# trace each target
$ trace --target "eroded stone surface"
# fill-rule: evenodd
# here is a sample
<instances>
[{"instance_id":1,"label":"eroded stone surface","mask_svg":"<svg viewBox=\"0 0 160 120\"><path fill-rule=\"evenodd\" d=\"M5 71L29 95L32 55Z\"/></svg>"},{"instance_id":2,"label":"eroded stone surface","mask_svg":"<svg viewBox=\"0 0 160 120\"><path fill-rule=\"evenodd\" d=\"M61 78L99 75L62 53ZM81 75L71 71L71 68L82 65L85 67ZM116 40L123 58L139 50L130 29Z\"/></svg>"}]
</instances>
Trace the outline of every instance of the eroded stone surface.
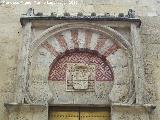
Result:
<instances>
[{"instance_id":1,"label":"eroded stone surface","mask_svg":"<svg viewBox=\"0 0 160 120\"><path fill-rule=\"evenodd\" d=\"M10 5L0 6L0 10L2 14L0 14L0 27L1 25L0 34L1 38L0 39L0 69L1 82L0 84L1 100L0 115L0 119L7 120L7 113L6 109L3 105L4 102L12 102L14 89L15 89L15 83L16 79L15 78L18 54L18 50L22 40L20 35L22 30L19 21L19 19L22 13L25 13L29 6L30 5L24 5ZM144 46L145 67L146 73L145 72L146 80L146 86L147 92L144 99L146 100L145 103L150 103L154 102L157 106L156 110L152 113L151 120L159 120L160 118L159 113L160 109L159 102L159 95L158 91L159 91L158 87L159 83L159 51L158 53L159 45L159 17L141 17L142 23L141 32L142 42ZM68 11L73 15L80 11L84 12L84 14L89 15L94 10L97 14L102 14L107 11L112 14L122 12L127 13L129 8L134 8L139 16L155 15L155 12L159 10L159 1L150 1L144 0L128 2L127 0L120 1L118 0L102 1L92 0L90 1L82 1L80 5L67 5L65 6L61 4L57 5L53 5L53 7L48 7L48 5L31 5L38 11L44 12L44 14L49 14L54 11L61 15L62 15L64 11ZM40 51L41 57L42 58L38 60L40 64L44 62L44 66L49 62L51 64L55 56L50 60L46 61L45 57L49 58L49 54L45 54L46 50ZM21 115L17 113L17 118L15 118L15 114L12 115L12 118L18 119L25 118L24 116L29 113L23 112ZM43 73L47 70L49 70L45 68L47 67L41 67L42 71L38 71L38 68L35 67L35 71L39 73ZM128 116L124 110L123 114L119 117L123 119L126 115L126 120ZM39 36L39 34L44 30L39 30L39 33L37 30L35 37ZM35 78L39 79L45 77L38 74ZM69 95L68 94L67 98L61 100L69 99L73 95ZM40 82L35 84L41 85L41 81L45 79L41 79ZM83 42L82 42L79 47L83 46ZM101 93L97 95L101 98ZM72 48L72 45L67 45L71 48ZM32 81L36 81L36 79L32 79ZM55 84L61 85L61 83L57 83ZM125 79L126 83L129 80ZM127 34L123 36L128 36ZM116 84L124 83L122 82ZM11 97L6 97L9 95ZM29 115L32 116L32 113ZM49 73L45 73L46 75ZM120 33L124 34L123 32ZM33 67L34 69L34 64Z\"/></svg>"},{"instance_id":2,"label":"eroded stone surface","mask_svg":"<svg viewBox=\"0 0 160 120\"><path fill-rule=\"evenodd\" d=\"M147 112L145 108L141 107L132 106L128 107L130 106L121 107L123 106L113 106L112 109L113 114L112 119L113 120L149 120L149 117Z\"/></svg>"},{"instance_id":3,"label":"eroded stone surface","mask_svg":"<svg viewBox=\"0 0 160 120\"><path fill-rule=\"evenodd\" d=\"M129 57L129 53L118 45L116 43L112 38L101 33L86 29L77 29L73 30L67 30L57 34L59 35L51 36L39 46L37 51L35 51L30 60L30 75L29 94L34 103L40 103L44 101L52 101L51 104L64 104L68 103L73 104L109 104L109 100L116 102L124 102L128 97L132 88L130 85L132 75L131 68L131 62ZM71 78L71 70L67 68L71 65L77 65L81 64L87 66L90 72L84 84L82 84L77 81L81 87L74 84L74 76L72 81ZM75 50L69 50L71 45ZM67 41L69 37L72 42L71 43ZM52 95L48 97L48 93L52 93ZM67 51L62 55L61 55L64 50ZM112 88L113 81L115 86ZM49 79L49 88L47 85ZM80 37L83 33L84 37ZM63 40L65 44L61 44ZM110 93L110 99L108 98ZM41 87L37 86L41 85ZM78 91L80 92L73 92ZM89 68L95 68L93 69Z\"/></svg>"}]
</instances>

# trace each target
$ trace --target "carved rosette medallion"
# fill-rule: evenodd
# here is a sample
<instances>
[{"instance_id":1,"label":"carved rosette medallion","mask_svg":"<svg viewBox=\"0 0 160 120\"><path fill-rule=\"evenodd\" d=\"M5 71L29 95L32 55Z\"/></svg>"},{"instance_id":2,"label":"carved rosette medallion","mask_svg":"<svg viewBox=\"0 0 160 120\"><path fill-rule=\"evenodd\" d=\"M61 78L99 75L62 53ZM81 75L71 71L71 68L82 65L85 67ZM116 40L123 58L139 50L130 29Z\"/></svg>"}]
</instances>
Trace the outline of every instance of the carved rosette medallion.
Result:
<instances>
[{"instance_id":1,"label":"carved rosette medallion","mask_svg":"<svg viewBox=\"0 0 160 120\"><path fill-rule=\"evenodd\" d=\"M69 91L94 91L95 77L95 65L88 64L78 63L69 63L67 64L66 77L66 90Z\"/></svg>"}]
</instances>

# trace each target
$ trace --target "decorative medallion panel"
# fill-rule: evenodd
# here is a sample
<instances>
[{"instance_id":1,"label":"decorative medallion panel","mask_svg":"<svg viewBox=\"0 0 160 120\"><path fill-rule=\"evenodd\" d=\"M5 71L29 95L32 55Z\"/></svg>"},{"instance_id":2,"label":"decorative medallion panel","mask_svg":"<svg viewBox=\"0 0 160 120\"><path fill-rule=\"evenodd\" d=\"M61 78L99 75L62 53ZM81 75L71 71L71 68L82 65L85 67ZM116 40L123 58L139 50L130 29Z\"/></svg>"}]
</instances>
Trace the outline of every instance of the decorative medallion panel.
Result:
<instances>
[{"instance_id":1,"label":"decorative medallion panel","mask_svg":"<svg viewBox=\"0 0 160 120\"><path fill-rule=\"evenodd\" d=\"M94 91L95 77L95 65L92 65L80 63L69 63L68 65L67 63L66 79L67 92L68 91L78 91L83 90L90 91Z\"/></svg>"}]
</instances>

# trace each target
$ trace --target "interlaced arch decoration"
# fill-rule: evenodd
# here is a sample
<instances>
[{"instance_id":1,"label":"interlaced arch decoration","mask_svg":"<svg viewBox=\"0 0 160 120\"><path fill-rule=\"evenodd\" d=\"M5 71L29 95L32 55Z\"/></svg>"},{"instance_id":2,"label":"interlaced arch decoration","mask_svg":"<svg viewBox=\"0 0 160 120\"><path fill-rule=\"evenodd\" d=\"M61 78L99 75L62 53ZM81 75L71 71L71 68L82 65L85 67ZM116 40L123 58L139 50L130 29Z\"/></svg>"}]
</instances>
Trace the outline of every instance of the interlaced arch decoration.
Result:
<instances>
[{"instance_id":1,"label":"interlaced arch decoration","mask_svg":"<svg viewBox=\"0 0 160 120\"><path fill-rule=\"evenodd\" d=\"M74 23L69 23L59 24L49 28L43 32L40 36L32 41L30 45L29 52L29 58L30 62L31 60L34 56L39 48L42 47L46 49L53 57L54 55L52 62L58 56L70 50L81 49L87 50L96 51L102 55L102 56L107 57L119 49L122 49L128 53L128 57L130 57L126 59L131 59L129 63L129 70L131 75L129 76L132 76L132 70L131 72L132 62L132 47L129 41L120 34L120 33L113 29L109 27L105 27L91 23L81 22L72 22ZM129 95L125 98L124 102L129 102L131 97L133 96L134 92L133 88L134 86L132 79L130 79L130 86ZM80 30L85 31L86 37L85 35L85 40L81 43L78 39L78 30ZM26 96L27 101L31 103L34 102L34 98L32 98L30 94L30 90L26 87ZM65 31L70 31L71 37L72 35L71 41L67 41L62 34ZM106 45L105 42L108 44L106 41L102 41L107 38L112 41L110 48L103 46ZM90 41L91 37L93 37L92 33L98 33L100 34L100 38L96 40L95 39L96 37L91 40ZM56 37L57 42L51 43L53 42L48 41L54 37L55 39ZM88 43L86 40L90 40ZM92 44L92 46L90 45L88 44ZM57 45L58 43L59 47Z\"/></svg>"}]
</instances>

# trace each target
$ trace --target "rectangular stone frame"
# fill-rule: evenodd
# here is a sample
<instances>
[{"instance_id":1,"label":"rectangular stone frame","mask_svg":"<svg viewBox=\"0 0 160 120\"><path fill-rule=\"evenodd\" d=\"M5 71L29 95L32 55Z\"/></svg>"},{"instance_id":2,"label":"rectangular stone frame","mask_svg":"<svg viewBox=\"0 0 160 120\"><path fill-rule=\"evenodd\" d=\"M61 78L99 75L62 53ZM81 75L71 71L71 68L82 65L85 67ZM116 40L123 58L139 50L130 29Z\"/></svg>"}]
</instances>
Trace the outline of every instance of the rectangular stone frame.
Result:
<instances>
[{"instance_id":1,"label":"rectangular stone frame","mask_svg":"<svg viewBox=\"0 0 160 120\"><path fill-rule=\"evenodd\" d=\"M140 118L143 118L145 114L146 120L149 120L149 116L147 111L148 109L149 111L152 106L153 105L143 105L143 93L144 73L143 60L143 56L140 38L139 35L139 28L141 23L140 19L121 18L117 17L113 18L106 18L108 17L98 18L95 17L91 18L76 18L62 17L64 18L56 17L36 17L32 16L34 17L22 17L20 21L23 27L23 39L20 51L19 57L19 61L17 77L17 84L16 88L17 88L15 96L15 100L14 103L9 103L5 104L7 108L9 111L9 120L14 120L14 117L11 116L13 116L20 112L25 111L25 109L30 109L30 113L34 110L29 108L31 108L39 108L39 106L43 106L44 105L35 105L25 104L26 91L25 87L26 87L29 81L27 81L28 75L28 65L29 63L28 58L29 50L29 46L32 40L32 28L41 26L47 28L59 23L64 22L66 21L64 20L69 20L70 22L75 21L91 21L94 23L98 23L100 20L102 25L107 24L107 26L114 27L119 27L123 28L124 27L130 27L132 45L133 47L133 59L135 87L136 105L112 104L111 107L111 119L113 120L117 120L119 115L125 112L126 108L127 107L131 108L133 111L138 109L136 108L143 109L141 110L144 114L140 114ZM48 105L45 105L47 106L43 107L42 111L38 113L34 112L35 116L42 114L47 118L41 117L35 117L34 120L48 120ZM116 107L121 108L125 107L124 108L124 112L123 110L118 112ZM18 105L20 109L20 111L16 109ZM129 115L133 116L132 113L128 113Z\"/></svg>"},{"instance_id":2,"label":"rectangular stone frame","mask_svg":"<svg viewBox=\"0 0 160 120\"><path fill-rule=\"evenodd\" d=\"M55 24L62 23L66 22L63 20L68 20L71 22L83 20L89 21L87 20L93 20L93 23L97 23L95 22L99 21L103 22L99 24L106 24L111 27L129 27L131 32L131 42L133 50L132 49L133 59L133 66L135 86L136 102L138 104L143 104L143 90L144 76L143 57L141 42L139 35L139 29L141 22L139 19L120 18L118 17L115 19L107 18L91 18L93 19L81 18L82 19L72 18L72 19L68 17L67 18L53 17L22 17L21 19L21 23L24 28L23 39L21 52L19 56L21 56L20 60L20 64L18 75L18 84L22 84L22 86L21 85L18 87L16 88L20 88L19 92L22 91L21 95L23 96L25 91L25 86L23 86L25 83L27 86L27 71L29 62L28 60L28 56L29 50L28 52L30 42L32 41L32 28L41 26L42 27L50 27L54 25ZM18 95L16 98L20 99ZM19 103L21 100L16 101ZM23 88L23 90L20 89Z\"/></svg>"}]
</instances>

